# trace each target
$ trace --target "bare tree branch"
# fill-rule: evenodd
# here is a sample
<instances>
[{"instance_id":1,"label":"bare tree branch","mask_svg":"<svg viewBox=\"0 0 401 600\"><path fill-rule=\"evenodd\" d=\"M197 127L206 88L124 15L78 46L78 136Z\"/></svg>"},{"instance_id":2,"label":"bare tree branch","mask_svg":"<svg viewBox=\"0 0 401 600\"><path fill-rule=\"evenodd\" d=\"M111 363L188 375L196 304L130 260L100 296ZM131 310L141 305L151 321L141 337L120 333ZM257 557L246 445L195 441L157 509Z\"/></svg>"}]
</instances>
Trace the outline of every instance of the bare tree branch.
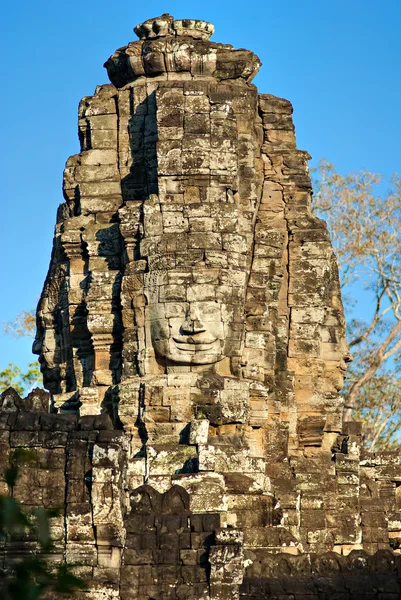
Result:
<instances>
[{"instance_id":1,"label":"bare tree branch","mask_svg":"<svg viewBox=\"0 0 401 600\"><path fill-rule=\"evenodd\" d=\"M352 410L354 406L358 392L374 375L381 364L396 352L401 345L401 341L400 339L391 351L385 352L388 347L391 343L401 331L401 321L398 321L396 325L383 342L372 359L370 366L363 373L358 380L353 383L349 391L346 403L347 405L344 411L344 420L348 421L352 420Z\"/></svg>"},{"instance_id":2,"label":"bare tree branch","mask_svg":"<svg viewBox=\"0 0 401 600\"><path fill-rule=\"evenodd\" d=\"M380 312L381 302L384 294L384 290L377 296L376 309L371 323L364 333L356 338L355 338L349 342L349 346L352 347L362 342L367 339L374 329L380 320L381 316Z\"/></svg>"},{"instance_id":3,"label":"bare tree branch","mask_svg":"<svg viewBox=\"0 0 401 600\"><path fill-rule=\"evenodd\" d=\"M343 392L345 401L344 420L359 418L365 422L364 444L374 449L380 449L397 442L397 427L401 422L401 239L399 232L401 223L401 176L393 176L388 192L382 194L378 184L381 180L379 175L363 171L342 176L328 161L321 161L315 172L317 176L314 186L314 209L326 219L338 259L340 277L348 322L349 344L353 351L354 357Z\"/></svg>"}]
</instances>

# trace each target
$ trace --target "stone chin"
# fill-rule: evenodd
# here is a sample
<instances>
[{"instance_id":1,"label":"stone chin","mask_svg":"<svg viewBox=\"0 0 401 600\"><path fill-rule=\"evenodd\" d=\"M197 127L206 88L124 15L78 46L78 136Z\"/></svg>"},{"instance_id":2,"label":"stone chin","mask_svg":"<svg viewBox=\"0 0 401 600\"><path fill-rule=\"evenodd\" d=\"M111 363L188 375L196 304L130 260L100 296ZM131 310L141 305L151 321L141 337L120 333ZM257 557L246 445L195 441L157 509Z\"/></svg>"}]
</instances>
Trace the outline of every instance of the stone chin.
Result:
<instances>
[{"instance_id":1,"label":"stone chin","mask_svg":"<svg viewBox=\"0 0 401 600\"><path fill-rule=\"evenodd\" d=\"M189 343L179 340L170 339L166 340L153 340L153 345L156 355L166 359L171 362L179 364L198 365L205 365L217 363L225 357L222 347L221 340L217 339L211 342L204 343L200 342L193 343Z\"/></svg>"}]
</instances>

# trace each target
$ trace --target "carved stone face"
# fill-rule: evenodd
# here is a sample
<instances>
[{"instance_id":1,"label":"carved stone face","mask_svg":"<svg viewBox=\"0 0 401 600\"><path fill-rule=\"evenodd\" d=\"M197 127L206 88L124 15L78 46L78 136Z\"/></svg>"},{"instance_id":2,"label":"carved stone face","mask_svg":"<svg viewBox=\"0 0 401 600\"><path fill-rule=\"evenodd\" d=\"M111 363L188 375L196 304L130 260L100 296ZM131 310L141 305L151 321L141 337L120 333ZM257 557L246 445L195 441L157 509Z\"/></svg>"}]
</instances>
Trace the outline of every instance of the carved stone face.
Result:
<instances>
[{"instance_id":1,"label":"carved stone face","mask_svg":"<svg viewBox=\"0 0 401 600\"><path fill-rule=\"evenodd\" d=\"M175 305L177 315L168 319L162 318L151 320L151 335L153 347L158 355L166 358L173 362L188 364L210 364L220 361L224 356L225 334L220 305L213 302L203 301L205 302L191 302L184 305Z\"/></svg>"},{"instance_id":2,"label":"carved stone face","mask_svg":"<svg viewBox=\"0 0 401 600\"><path fill-rule=\"evenodd\" d=\"M241 330L239 317L242 312L242 297L244 293L244 286L221 285L221 270L204 270L203 278L209 281L203 285L192 283L195 274L199 277L201 270L183 272L173 271L149 277L145 292L148 302L146 310L147 330L150 334L152 345L157 356L162 357L173 363L199 365L213 364L228 356L235 355L239 353ZM168 283L173 280L180 281L181 285Z\"/></svg>"}]
</instances>

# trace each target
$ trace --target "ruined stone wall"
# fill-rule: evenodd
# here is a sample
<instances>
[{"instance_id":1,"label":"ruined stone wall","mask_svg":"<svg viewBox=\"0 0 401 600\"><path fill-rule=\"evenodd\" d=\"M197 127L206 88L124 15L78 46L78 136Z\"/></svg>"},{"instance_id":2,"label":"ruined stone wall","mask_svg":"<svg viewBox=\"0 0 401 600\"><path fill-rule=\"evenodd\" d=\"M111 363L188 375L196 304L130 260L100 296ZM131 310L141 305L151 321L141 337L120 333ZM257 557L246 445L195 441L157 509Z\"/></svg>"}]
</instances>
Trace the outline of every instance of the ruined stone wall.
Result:
<instances>
[{"instance_id":1,"label":"ruined stone wall","mask_svg":"<svg viewBox=\"0 0 401 600\"><path fill-rule=\"evenodd\" d=\"M48 414L48 396L38 390L23 401L11 388L0 396L0 449L2 476L8 466L17 463L16 450L29 450L29 459L18 461L21 474L12 491L2 482L1 493L11 493L28 514L38 507L60 509L59 515L51 520L52 554L50 558L54 564L66 562L87 582L87 590L76 595L81 600L192 598L210 600L235 598L258 599L351 599L364 598L397 599L401 591L399 547L401 543L399 480L399 456L393 453L357 458L350 450L356 448L358 427L352 423L338 441L343 450L334 454L333 468L329 470L327 458L290 458L287 471L283 460L275 463L276 477L271 478L271 493L266 495L248 475L219 469L219 473L201 470L196 473L176 472L167 491L158 490L156 484L138 485L138 470L130 451L130 436L115 429L108 415L87 416ZM27 536L8 541L0 550L2 569L11 569L17 558L40 551L37 540ZM167 454L160 451L158 458L160 467L165 469Z\"/></svg>"},{"instance_id":2,"label":"ruined stone wall","mask_svg":"<svg viewBox=\"0 0 401 600\"><path fill-rule=\"evenodd\" d=\"M348 557L341 557L334 553L306 556L292 557L268 554L261 552L252 554L258 567L254 569L252 577L246 577L240 588L239 597L249 600L334 600L371 600L379 598L385 600L396 600L401 595L400 558L387 551L379 551L374 557L359 551L353 551Z\"/></svg>"},{"instance_id":3,"label":"ruined stone wall","mask_svg":"<svg viewBox=\"0 0 401 600\"><path fill-rule=\"evenodd\" d=\"M290 102L258 91L250 82L261 64L252 52L208 41L214 26L202 21L177 21L165 14L135 28L140 40L118 50L105 64L112 83L98 87L93 96L82 99L79 110L80 153L69 158L64 173L64 203L59 207L51 263L37 311L38 330L33 350L39 354L45 386L50 391L50 412L42 396L23 401L10 389L0 398L1 462L3 469L15 460L14 448L34 448L37 463L24 466L23 476L11 493L30 510L36 506L61 506L61 516L54 521L55 561L70 563L89 581L81 600L135 599L316 598L354 598L359 576L377 587L375 594L397 594L401 527L400 465L397 453L361 456L359 423L341 423L343 380L348 353L336 262L326 225L311 213L311 184L307 166L308 154L296 147ZM38 550L34 540L23 540L15 546L5 547L2 556L7 569L22 552Z\"/></svg>"}]
</instances>

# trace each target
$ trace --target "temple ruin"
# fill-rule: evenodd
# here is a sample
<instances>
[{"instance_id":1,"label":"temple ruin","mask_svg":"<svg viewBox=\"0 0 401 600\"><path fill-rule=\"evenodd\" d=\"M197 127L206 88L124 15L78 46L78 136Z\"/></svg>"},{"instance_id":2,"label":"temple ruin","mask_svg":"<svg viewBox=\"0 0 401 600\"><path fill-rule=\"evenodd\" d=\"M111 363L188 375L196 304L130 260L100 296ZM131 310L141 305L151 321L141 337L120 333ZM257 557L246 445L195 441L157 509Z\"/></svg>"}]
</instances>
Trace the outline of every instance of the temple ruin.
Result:
<instances>
[{"instance_id":1,"label":"temple ruin","mask_svg":"<svg viewBox=\"0 0 401 600\"><path fill-rule=\"evenodd\" d=\"M12 493L24 506L62 507L62 514L52 521L55 561L73 564L89 586L75 596L79 600L230 600L306 600L375 598L394 600L401 597L401 467L398 453L362 453L360 423L342 422L342 387L349 355L336 261L326 224L312 213L308 153L297 148L290 101L259 92L251 82L262 64L253 52L208 40L215 31L211 23L162 15L134 28L139 40L117 50L105 63L110 82L80 102L78 124L81 151L67 160L63 184L64 202L59 206L50 266L37 311L37 335L34 345L49 396L37 390L23 401L11 388L0 396L1 465L12 463L14 448L31 448L36 454L37 462L26 466ZM24 552L36 552L34 539L0 548L3 564L7 567Z\"/></svg>"}]
</instances>

